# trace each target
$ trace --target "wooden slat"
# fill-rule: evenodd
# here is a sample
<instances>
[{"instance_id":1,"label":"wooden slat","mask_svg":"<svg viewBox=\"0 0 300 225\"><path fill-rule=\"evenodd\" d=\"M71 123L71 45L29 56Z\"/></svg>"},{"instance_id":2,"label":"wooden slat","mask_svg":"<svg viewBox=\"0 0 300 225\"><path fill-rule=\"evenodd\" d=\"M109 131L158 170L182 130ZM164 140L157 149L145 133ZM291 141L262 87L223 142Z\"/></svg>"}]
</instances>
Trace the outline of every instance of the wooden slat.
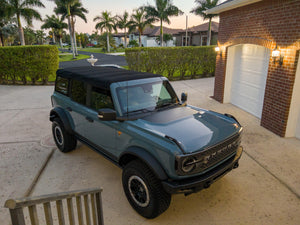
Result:
<instances>
[{"instance_id":1,"label":"wooden slat","mask_svg":"<svg viewBox=\"0 0 300 225\"><path fill-rule=\"evenodd\" d=\"M101 192L95 194L96 196L96 207L97 211L98 225L104 225L103 213L102 202L101 196Z\"/></svg>"},{"instance_id":2,"label":"wooden slat","mask_svg":"<svg viewBox=\"0 0 300 225\"><path fill-rule=\"evenodd\" d=\"M57 210L59 225L65 225L65 222L63 209L62 200L57 200L56 202Z\"/></svg>"},{"instance_id":3,"label":"wooden slat","mask_svg":"<svg viewBox=\"0 0 300 225\"><path fill-rule=\"evenodd\" d=\"M23 213L23 209L21 208L18 208L14 209L9 209L11 217L12 223L12 225L25 225L24 215Z\"/></svg>"},{"instance_id":4,"label":"wooden slat","mask_svg":"<svg viewBox=\"0 0 300 225\"><path fill-rule=\"evenodd\" d=\"M37 213L36 205L32 205L34 206L30 206L28 207L29 211L30 218L31 222L31 225L39 225L39 223Z\"/></svg>"},{"instance_id":5,"label":"wooden slat","mask_svg":"<svg viewBox=\"0 0 300 225\"><path fill-rule=\"evenodd\" d=\"M88 199L89 201L88 195L84 195L84 203L85 207L86 221L86 225L91 225L90 210L89 203Z\"/></svg>"},{"instance_id":6,"label":"wooden slat","mask_svg":"<svg viewBox=\"0 0 300 225\"><path fill-rule=\"evenodd\" d=\"M81 198L82 197L78 196L76 198L77 211L78 215L78 221L79 225L83 225L83 214L82 207Z\"/></svg>"},{"instance_id":7,"label":"wooden slat","mask_svg":"<svg viewBox=\"0 0 300 225\"><path fill-rule=\"evenodd\" d=\"M68 213L69 217L69 221L70 225L75 225L74 214L73 203L72 198L68 198L67 201Z\"/></svg>"},{"instance_id":8,"label":"wooden slat","mask_svg":"<svg viewBox=\"0 0 300 225\"><path fill-rule=\"evenodd\" d=\"M93 194L95 193L91 194L91 201L92 211L93 225L97 225L98 224L97 221L96 211L95 200L95 194Z\"/></svg>"},{"instance_id":9,"label":"wooden slat","mask_svg":"<svg viewBox=\"0 0 300 225\"><path fill-rule=\"evenodd\" d=\"M43 204L44 208L44 210L46 222L47 225L53 225L53 221L51 207L50 202L45 203Z\"/></svg>"},{"instance_id":10,"label":"wooden slat","mask_svg":"<svg viewBox=\"0 0 300 225\"><path fill-rule=\"evenodd\" d=\"M59 193L52 194L39 196L22 198L16 199L10 199L5 202L5 207L11 209L24 207L32 205L42 204L46 202L48 202L60 200L64 199L93 193L97 193L102 191L102 189L96 188L91 188L93 189L88 189L72 191Z\"/></svg>"}]
</instances>

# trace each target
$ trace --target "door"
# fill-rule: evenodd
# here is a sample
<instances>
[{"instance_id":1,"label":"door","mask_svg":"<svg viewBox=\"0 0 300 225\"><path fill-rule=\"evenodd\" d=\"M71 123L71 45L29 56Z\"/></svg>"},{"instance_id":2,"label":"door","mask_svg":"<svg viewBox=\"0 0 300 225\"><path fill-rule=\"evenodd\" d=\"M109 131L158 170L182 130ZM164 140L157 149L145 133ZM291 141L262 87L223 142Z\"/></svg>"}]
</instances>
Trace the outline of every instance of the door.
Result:
<instances>
[{"instance_id":1,"label":"door","mask_svg":"<svg viewBox=\"0 0 300 225\"><path fill-rule=\"evenodd\" d=\"M102 148L106 153L109 157L113 157L110 154L115 152L116 142L116 127L119 122L117 121L101 121L98 117L98 110L102 108L108 108L115 109L109 92L94 87L90 87L88 93L88 101L89 109L85 113L87 120L85 124L85 138L89 140L92 144Z\"/></svg>"},{"instance_id":2,"label":"door","mask_svg":"<svg viewBox=\"0 0 300 225\"><path fill-rule=\"evenodd\" d=\"M262 110L263 106L265 89L269 62L270 50L264 47L256 45L248 44L244 44L242 45L238 45L228 48L228 55L226 77L224 97L226 100L259 118L261 118Z\"/></svg>"}]
</instances>

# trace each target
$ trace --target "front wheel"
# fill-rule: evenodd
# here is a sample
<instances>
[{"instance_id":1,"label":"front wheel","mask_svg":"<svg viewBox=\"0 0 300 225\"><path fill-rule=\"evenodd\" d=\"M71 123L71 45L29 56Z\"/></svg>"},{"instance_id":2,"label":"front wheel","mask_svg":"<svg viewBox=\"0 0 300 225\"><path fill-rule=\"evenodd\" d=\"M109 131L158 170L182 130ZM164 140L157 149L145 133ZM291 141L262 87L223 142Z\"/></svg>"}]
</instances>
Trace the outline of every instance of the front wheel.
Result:
<instances>
[{"instance_id":1,"label":"front wheel","mask_svg":"<svg viewBox=\"0 0 300 225\"><path fill-rule=\"evenodd\" d=\"M166 192L163 188L160 181L153 173L150 168L140 161L134 160L126 165L123 171L122 180L124 191L129 202L134 209L141 215L146 218L154 218L158 216L166 210L167 210L170 204L171 199L171 195Z\"/></svg>"}]
</instances>

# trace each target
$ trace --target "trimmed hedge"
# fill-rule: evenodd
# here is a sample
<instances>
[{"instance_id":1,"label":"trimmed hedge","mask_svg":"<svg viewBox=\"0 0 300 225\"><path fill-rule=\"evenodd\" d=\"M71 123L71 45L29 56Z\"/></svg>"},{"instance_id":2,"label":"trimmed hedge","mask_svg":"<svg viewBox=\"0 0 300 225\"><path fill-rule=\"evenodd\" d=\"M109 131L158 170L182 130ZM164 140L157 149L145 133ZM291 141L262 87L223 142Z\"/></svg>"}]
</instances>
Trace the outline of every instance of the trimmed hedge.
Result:
<instances>
[{"instance_id":1,"label":"trimmed hedge","mask_svg":"<svg viewBox=\"0 0 300 225\"><path fill-rule=\"evenodd\" d=\"M0 57L1 61L0 66L0 83L11 83L15 84L21 81L23 84L27 84L29 80L34 84L39 80L45 85L48 81L49 76L55 76L57 70L59 66L58 50L56 46L44 45L46 46L22 46L4 47L0 47Z\"/></svg>"},{"instance_id":2,"label":"trimmed hedge","mask_svg":"<svg viewBox=\"0 0 300 225\"><path fill-rule=\"evenodd\" d=\"M215 71L216 54L215 49L214 51L215 46L190 46L188 47L160 47L128 48L125 50L127 63L130 70L140 71L147 72L155 73L164 75L170 79L174 79L174 77L179 77L179 79L183 79L188 76L192 79L196 77L213 76Z\"/></svg>"}]
</instances>

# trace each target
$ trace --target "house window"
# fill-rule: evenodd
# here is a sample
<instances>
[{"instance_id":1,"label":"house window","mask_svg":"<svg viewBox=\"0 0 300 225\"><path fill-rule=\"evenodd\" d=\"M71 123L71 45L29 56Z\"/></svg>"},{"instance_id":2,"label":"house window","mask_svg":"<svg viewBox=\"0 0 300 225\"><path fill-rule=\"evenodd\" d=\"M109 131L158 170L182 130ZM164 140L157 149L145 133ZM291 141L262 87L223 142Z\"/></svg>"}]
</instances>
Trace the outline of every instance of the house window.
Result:
<instances>
[{"instance_id":1,"label":"house window","mask_svg":"<svg viewBox=\"0 0 300 225\"><path fill-rule=\"evenodd\" d=\"M202 37L201 35L201 46L206 46L207 44L207 35L203 35Z\"/></svg>"},{"instance_id":2,"label":"house window","mask_svg":"<svg viewBox=\"0 0 300 225\"><path fill-rule=\"evenodd\" d=\"M187 45L186 44L186 36L182 36L182 46L188 46L190 45L190 38L191 37L187 36Z\"/></svg>"}]
</instances>

